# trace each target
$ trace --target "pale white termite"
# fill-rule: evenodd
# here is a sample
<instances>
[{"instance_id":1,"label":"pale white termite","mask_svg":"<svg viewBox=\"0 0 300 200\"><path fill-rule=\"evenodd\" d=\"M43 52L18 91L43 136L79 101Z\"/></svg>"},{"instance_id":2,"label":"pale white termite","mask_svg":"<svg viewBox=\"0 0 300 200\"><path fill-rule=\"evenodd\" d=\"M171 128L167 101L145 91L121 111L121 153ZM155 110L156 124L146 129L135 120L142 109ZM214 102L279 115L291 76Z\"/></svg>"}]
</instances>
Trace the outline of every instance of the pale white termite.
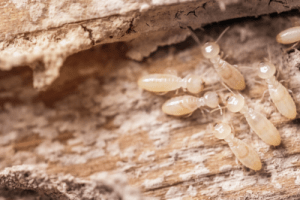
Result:
<instances>
[{"instance_id":1,"label":"pale white termite","mask_svg":"<svg viewBox=\"0 0 300 200\"><path fill-rule=\"evenodd\" d=\"M263 115L260 113L248 107L245 103L244 97L240 94L231 94L227 99L226 107L227 107L229 111L234 112L239 112L245 116L246 120L253 131L266 143L270 145L278 146L281 142L281 138L279 133L275 126Z\"/></svg>"},{"instance_id":2,"label":"pale white termite","mask_svg":"<svg viewBox=\"0 0 300 200\"><path fill-rule=\"evenodd\" d=\"M182 88L185 90L189 91L191 93L196 94L202 91L204 87L204 83L201 77L197 75L189 75L184 78L181 78L175 75L171 74L151 74L143 76L138 80L138 83L139 87L145 90L152 91L150 92L164 93Z\"/></svg>"},{"instance_id":3,"label":"pale white termite","mask_svg":"<svg viewBox=\"0 0 300 200\"><path fill-rule=\"evenodd\" d=\"M260 63L259 68L258 76L263 79L265 79L268 85L268 89L272 100L279 112L284 116L290 119L295 119L297 114L296 107L296 106L291 96L288 91L281 83L277 81L275 76L274 76L276 72L276 68L271 62L267 61L268 62L264 62Z\"/></svg>"},{"instance_id":4,"label":"pale white termite","mask_svg":"<svg viewBox=\"0 0 300 200\"><path fill-rule=\"evenodd\" d=\"M206 92L203 97L200 98L188 95L181 96L172 98L165 102L162 107L162 111L167 114L169 115L178 116L182 116L191 114L198 108L200 108L204 106L207 106L211 108L217 108L219 105L219 97L216 92Z\"/></svg>"},{"instance_id":5,"label":"pale white termite","mask_svg":"<svg viewBox=\"0 0 300 200\"><path fill-rule=\"evenodd\" d=\"M297 27L293 27L285 30L281 32L276 36L276 40L278 43L285 44L289 44L294 43L300 41L300 26L295 26Z\"/></svg>"},{"instance_id":6,"label":"pale white termite","mask_svg":"<svg viewBox=\"0 0 300 200\"><path fill-rule=\"evenodd\" d=\"M234 135L231 131L231 127L226 123L216 123L212 129L212 131L217 138L220 139L224 139L228 144L232 151L240 162L247 167L254 170L260 170L262 166L261 161L257 153L251 146L240 140L234 137Z\"/></svg>"},{"instance_id":7,"label":"pale white termite","mask_svg":"<svg viewBox=\"0 0 300 200\"><path fill-rule=\"evenodd\" d=\"M245 81L243 76L238 69L224 60L223 60L219 54L220 52L220 48L217 42L228 29L227 27L220 35L218 39L214 42L208 42L201 46L201 51L204 57L210 60L218 74L221 78L223 82L231 88L237 90L244 90L246 86ZM196 35L191 31L191 34L194 39L200 44L200 43Z\"/></svg>"}]
</instances>

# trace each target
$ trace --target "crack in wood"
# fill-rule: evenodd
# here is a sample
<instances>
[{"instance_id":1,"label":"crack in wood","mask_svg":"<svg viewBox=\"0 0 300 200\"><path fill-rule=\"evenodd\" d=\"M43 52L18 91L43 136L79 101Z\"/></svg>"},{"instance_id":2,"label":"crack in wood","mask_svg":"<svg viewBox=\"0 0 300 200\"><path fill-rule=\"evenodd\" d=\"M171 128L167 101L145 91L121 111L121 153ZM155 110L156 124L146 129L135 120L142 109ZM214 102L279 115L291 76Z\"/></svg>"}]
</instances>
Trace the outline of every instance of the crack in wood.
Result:
<instances>
[{"instance_id":1,"label":"crack in wood","mask_svg":"<svg viewBox=\"0 0 300 200\"><path fill-rule=\"evenodd\" d=\"M93 46L95 45L95 42L93 36L93 31L85 26L81 24L81 27L85 30L83 31L88 32L89 36L89 40L90 39Z\"/></svg>"}]
</instances>

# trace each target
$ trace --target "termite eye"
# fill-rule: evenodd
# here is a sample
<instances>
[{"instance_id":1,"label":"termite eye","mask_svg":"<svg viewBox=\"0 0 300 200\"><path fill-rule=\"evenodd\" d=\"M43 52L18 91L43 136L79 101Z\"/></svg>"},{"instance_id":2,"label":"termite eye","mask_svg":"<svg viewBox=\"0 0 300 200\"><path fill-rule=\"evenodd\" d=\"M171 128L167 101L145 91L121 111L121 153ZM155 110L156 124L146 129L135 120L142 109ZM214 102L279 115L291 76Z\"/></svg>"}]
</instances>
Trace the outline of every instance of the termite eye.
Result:
<instances>
[{"instance_id":1,"label":"termite eye","mask_svg":"<svg viewBox=\"0 0 300 200\"><path fill-rule=\"evenodd\" d=\"M207 106L211 108L214 108L218 107L219 103L219 97L216 92L212 92L208 91L210 92L206 92L204 95L205 102Z\"/></svg>"},{"instance_id":2,"label":"termite eye","mask_svg":"<svg viewBox=\"0 0 300 200\"><path fill-rule=\"evenodd\" d=\"M219 53L220 52L220 48L218 44L214 42L208 42L204 44L201 48L202 53L204 57L208 59L216 57Z\"/></svg>"},{"instance_id":3,"label":"termite eye","mask_svg":"<svg viewBox=\"0 0 300 200\"><path fill-rule=\"evenodd\" d=\"M199 93L203 90L204 86L204 84L200 76L194 75L189 75L187 78L187 90L191 93L195 94Z\"/></svg>"},{"instance_id":4,"label":"termite eye","mask_svg":"<svg viewBox=\"0 0 300 200\"><path fill-rule=\"evenodd\" d=\"M272 75L273 77L276 71L276 68L272 63L268 62L263 62L259 64L259 69L258 76L263 79L267 79L272 77Z\"/></svg>"},{"instance_id":5,"label":"termite eye","mask_svg":"<svg viewBox=\"0 0 300 200\"><path fill-rule=\"evenodd\" d=\"M227 107L229 111L234 112L238 112L244 107L244 103L245 103L244 99L242 95L234 95L230 96L227 100Z\"/></svg>"},{"instance_id":6,"label":"termite eye","mask_svg":"<svg viewBox=\"0 0 300 200\"><path fill-rule=\"evenodd\" d=\"M217 137L219 139L225 139L229 134L230 136L231 131L231 127L227 124L221 123L214 125L213 130L213 132L216 138Z\"/></svg>"}]
</instances>

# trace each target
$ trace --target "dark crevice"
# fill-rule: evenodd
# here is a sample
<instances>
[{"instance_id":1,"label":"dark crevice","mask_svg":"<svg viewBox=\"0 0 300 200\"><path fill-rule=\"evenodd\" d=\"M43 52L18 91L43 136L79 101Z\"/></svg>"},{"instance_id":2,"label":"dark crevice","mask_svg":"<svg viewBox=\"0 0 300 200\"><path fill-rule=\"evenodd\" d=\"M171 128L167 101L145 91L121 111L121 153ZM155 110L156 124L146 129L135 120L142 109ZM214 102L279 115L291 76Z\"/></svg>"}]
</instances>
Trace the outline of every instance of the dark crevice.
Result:
<instances>
[{"instance_id":1,"label":"dark crevice","mask_svg":"<svg viewBox=\"0 0 300 200\"><path fill-rule=\"evenodd\" d=\"M193 14L195 17L199 17L196 15L196 10L202 6L199 6L197 7L193 10L187 13L187 17L189 14Z\"/></svg>"},{"instance_id":2,"label":"dark crevice","mask_svg":"<svg viewBox=\"0 0 300 200\"><path fill-rule=\"evenodd\" d=\"M89 33L89 39L91 40L93 47L95 44L95 42L93 38L92 30L83 25L80 26L84 29L84 31Z\"/></svg>"},{"instance_id":3,"label":"dark crevice","mask_svg":"<svg viewBox=\"0 0 300 200\"><path fill-rule=\"evenodd\" d=\"M291 122L294 124L300 124L300 118L296 118L298 119L295 119Z\"/></svg>"},{"instance_id":4,"label":"dark crevice","mask_svg":"<svg viewBox=\"0 0 300 200\"><path fill-rule=\"evenodd\" d=\"M195 10L188 12L187 15L188 16L189 14L193 14L196 18L197 16L195 12Z\"/></svg>"},{"instance_id":5,"label":"dark crevice","mask_svg":"<svg viewBox=\"0 0 300 200\"><path fill-rule=\"evenodd\" d=\"M130 22L129 28L127 29L126 34L129 34L133 32L136 33L136 32L133 28L133 24L134 18L132 18L132 20Z\"/></svg>"},{"instance_id":6,"label":"dark crevice","mask_svg":"<svg viewBox=\"0 0 300 200\"><path fill-rule=\"evenodd\" d=\"M175 19L179 19L180 21L181 17L181 14L185 11L177 11L175 15Z\"/></svg>"}]
</instances>

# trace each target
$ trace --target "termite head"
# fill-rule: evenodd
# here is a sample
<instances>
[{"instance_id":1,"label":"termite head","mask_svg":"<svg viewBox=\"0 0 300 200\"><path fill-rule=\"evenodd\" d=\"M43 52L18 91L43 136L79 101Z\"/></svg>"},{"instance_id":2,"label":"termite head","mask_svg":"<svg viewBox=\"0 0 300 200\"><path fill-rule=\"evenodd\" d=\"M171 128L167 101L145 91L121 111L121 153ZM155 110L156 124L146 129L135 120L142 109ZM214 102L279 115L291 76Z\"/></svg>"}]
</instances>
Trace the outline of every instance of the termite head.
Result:
<instances>
[{"instance_id":1,"label":"termite head","mask_svg":"<svg viewBox=\"0 0 300 200\"><path fill-rule=\"evenodd\" d=\"M226 107L227 107L229 111L233 112L237 112L241 111L245 104L245 102L244 97L240 94L230 94L226 99Z\"/></svg>"},{"instance_id":2,"label":"termite head","mask_svg":"<svg viewBox=\"0 0 300 200\"><path fill-rule=\"evenodd\" d=\"M259 65L259 69L258 76L263 79L268 79L275 75L276 71L276 67L270 62L268 61L266 62L261 62Z\"/></svg>"},{"instance_id":3,"label":"termite head","mask_svg":"<svg viewBox=\"0 0 300 200\"><path fill-rule=\"evenodd\" d=\"M224 139L228 137L231 133L231 127L226 123L217 123L213 125L212 130L213 134L219 139Z\"/></svg>"},{"instance_id":4,"label":"termite head","mask_svg":"<svg viewBox=\"0 0 300 200\"><path fill-rule=\"evenodd\" d=\"M218 44L215 42L208 42L204 44L201 48L202 53L204 57L208 59L216 57L219 53L220 52L220 48Z\"/></svg>"},{"instance_id":5,"label":"termite head","mask_svg":"<svg viewBox=\"0 0 300 200\"><path fill-rule=\"evenodd\" d=\"M184 79L184 80L186 83L186 89L191 93L196 94L201 92L204 88L204 83L201 77L197 75L191 75L191 74L187 76Z\"/></svg>"},{"instance_id":6,"label":"termite head","mask_svg":"<svg viewBox=\"0 0 300 200\"><path fill-rule=\"evenodd\" d=\"M219 97L217 93L215 92L213 92L209 91L204 94L204 99L206 106L210 107L211 108L217 108L219 105Z\"/></svg>"}]
</instances>

